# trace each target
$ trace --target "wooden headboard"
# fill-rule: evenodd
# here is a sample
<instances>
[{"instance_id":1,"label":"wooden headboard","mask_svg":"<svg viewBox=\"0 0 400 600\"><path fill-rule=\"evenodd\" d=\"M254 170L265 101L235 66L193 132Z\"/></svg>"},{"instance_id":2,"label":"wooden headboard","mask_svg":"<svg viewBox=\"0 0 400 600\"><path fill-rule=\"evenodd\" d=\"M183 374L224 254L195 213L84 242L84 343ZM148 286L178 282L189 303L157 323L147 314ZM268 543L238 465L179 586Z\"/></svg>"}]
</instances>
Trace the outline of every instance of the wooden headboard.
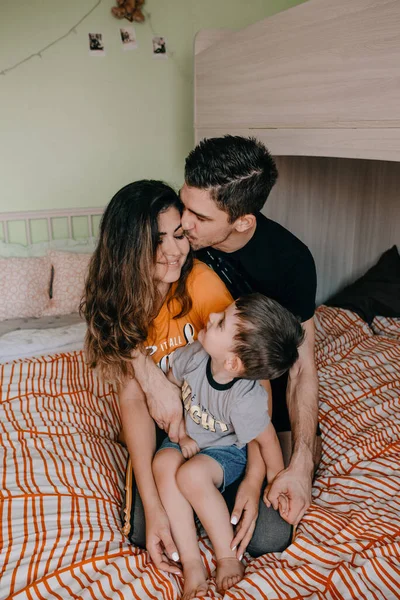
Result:
<instances>
[{"instance_id":1,"label":"wooden headboard","mask_svg":"<svg viewBox=\"0 0 400 600\"><path fill-rule=\"evenodd\" d=\"M391 245L400 242L400 139L400 2L396 0L310 0L237 32L219 30L199 32L195 44L195 140L227 134L254 136L264 142L277 159L280 177L264 209L266 214L290 229L310 247L316 260L319 280L318 301L323 301L333 292L362 273Z\"/></svg>"}]
</instances>

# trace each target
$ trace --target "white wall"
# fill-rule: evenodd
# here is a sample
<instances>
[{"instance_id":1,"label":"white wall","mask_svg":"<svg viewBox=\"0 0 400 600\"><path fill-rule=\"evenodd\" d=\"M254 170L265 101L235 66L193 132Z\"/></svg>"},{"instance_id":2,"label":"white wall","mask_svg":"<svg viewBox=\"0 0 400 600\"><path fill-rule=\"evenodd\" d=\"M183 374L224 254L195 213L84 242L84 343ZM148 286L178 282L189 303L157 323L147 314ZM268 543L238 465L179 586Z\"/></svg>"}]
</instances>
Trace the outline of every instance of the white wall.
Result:
<instances>
[{"instance_id":1,"label":"white wall","mask_svg":"<svg viewBox=\"0 0 400 600\"><path fill-rule=\"evenodd\" d=\"M123 53L119 36L119 26L130 26L127 20L118 21L110 14L113 0L103 0L93 13L69 36L44 52L41 58L36 57L0 77L0 211L104 205L121 186L138 178L161 178L177 187L182 183L184 159L193 144L192 93L192 51L194 35L199 29L207 27L241 28L268 15L302 2L295 0L147 0L144 8L152 16L143 24L135 24L139 49ZM96 0L37 0L12 3L0 0L0 72L7 69L66 33L96 4ZM166 36L171 55L168 60L154 60L151 50L152 34ZM88 32L102 32L106 48L106 57L90 57L88 50Z\"/></svg>"}]
</instances>

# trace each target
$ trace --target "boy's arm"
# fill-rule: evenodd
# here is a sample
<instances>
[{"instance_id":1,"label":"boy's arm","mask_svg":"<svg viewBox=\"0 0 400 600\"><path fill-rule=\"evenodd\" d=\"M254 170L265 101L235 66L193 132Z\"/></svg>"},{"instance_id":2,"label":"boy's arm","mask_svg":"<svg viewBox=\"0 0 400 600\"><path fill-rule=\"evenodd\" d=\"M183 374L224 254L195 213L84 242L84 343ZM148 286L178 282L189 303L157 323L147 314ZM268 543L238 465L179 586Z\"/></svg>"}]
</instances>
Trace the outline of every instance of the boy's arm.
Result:
<instances>
[{"instance_id":1,"label":"boy's arm","mask_svg":"<svg viewBox=\"0 0 400 600\"><path fill-rule=\"evenodd\" d=\"M274 427L270 421L265 429L257 436L256 440L259 445L262 457L265 465L267 480L269 484L270 484L279 472L284 469L284 464L283 457L279 441Z\"/></svg>"},{"instance_id":2,"label":"boy's arm","mask_svg":"<svg viewBox=\"0 0 400 600\"><path fill-rule=\"evenodd\" d=\"M245 476L239 487L236 495L234 508L231 514L231 523L238 526L235 529L235 536L231 546L237 548L237 557L240 558L249 543L255 529L259 508L259 502L263 483L265 479L266 470L263 458L261 454L260 446L255 439L247 445L247 462ZM267 405L270 418L272 414L272 394L270 380L263 380L259 382L267 392Z\"/></svg>"},{"instance_id":3,"label":"boy's arm","mask_svg":"<svg viewBox=\"0 0 400 600\"><path fill-rule=\"evenodd\" d=\"M267 507L271 507L271 503L268 499L268 494L271 486L276 475L284 469L284 464L283 457L280 445L274 426L270 422L264 430L256 439L265 465L268 485L264 491L263 499ZM284 519L290 511L290 498L285 494L281 493L278 497L277 502L277 508Z\"/></svg>"}]
</instances>

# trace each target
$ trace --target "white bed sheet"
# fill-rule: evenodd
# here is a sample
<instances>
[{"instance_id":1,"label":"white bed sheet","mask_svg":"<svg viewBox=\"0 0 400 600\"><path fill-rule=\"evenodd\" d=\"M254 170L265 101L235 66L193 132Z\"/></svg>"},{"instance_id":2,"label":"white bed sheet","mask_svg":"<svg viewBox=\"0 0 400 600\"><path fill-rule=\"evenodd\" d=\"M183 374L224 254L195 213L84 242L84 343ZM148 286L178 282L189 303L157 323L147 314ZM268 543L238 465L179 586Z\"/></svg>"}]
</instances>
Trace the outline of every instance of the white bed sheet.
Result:
<instances>
[{"instance_id":1,"label":"white bed sheet","mask_svg":"<svg viewBox=\"0 0 400 600\"><path fill-rule=\"evenodd\" d=\"M82 350L86 331L86 323L82 322L61 327L42 329L24 329L11 331L0 337L0 363L9 362L16 359Z\"/></svg>"}]
</instances>

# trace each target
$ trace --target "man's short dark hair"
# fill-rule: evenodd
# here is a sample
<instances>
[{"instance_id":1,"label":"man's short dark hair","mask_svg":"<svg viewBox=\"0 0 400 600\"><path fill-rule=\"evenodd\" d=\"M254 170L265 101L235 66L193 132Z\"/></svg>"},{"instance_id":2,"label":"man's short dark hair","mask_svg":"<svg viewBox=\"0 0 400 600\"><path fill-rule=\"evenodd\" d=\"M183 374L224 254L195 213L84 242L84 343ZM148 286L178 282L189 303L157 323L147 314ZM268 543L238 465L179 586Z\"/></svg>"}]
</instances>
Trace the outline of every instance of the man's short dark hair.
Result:
<instances>
[{"instance_id":1,"label":"man's short dark hair","mask_svg":"<svg viewBox=\"0 0 400 600\"><path fill-rule=\"evenodd\" d=\"M300 322L291 312L283 307L277 302L259 293L256 293L241 297L235 302L239 323L235 341L234 351L242 361L244 369L243 377L251 380L266 379L274 379L282 375L291 368L298 358L298 349L304 338L304 331Z\"/></svg>"},{"instance_id":2,"label":"man's short dark hair","mask_svg":"<svg viewBox=\"0 0 400 600\"><path fill-rule=\"evenodd\" d=\"M204 139L190 152L185 163L185 181L187 185L209 191L218 208L227 212L230 224L245 214L255 214L263 207L278 176L278 172L274 160L264 144L254 138L248 138L227 135L223 137Z\"/></svg>"}]
</instances>

